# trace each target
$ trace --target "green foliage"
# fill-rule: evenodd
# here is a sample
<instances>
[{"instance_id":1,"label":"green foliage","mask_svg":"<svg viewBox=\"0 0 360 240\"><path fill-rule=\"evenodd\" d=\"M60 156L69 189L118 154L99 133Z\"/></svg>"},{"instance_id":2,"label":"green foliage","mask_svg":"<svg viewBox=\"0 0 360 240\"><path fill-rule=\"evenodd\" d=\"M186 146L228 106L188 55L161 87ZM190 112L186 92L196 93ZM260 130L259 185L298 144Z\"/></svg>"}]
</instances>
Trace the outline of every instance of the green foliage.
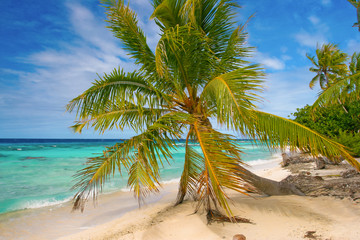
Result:
<instances>
[{"instance_id":1,"label":"green foliage","mask_svg":"<svg viewBox=\"0 0 360 240\"><path fill-rule=\"evenodd\" d=\"M295 121L333 139L337 142L349 148L354 156L360 156L360 137L359 133L357 133L360 129L360 102L354 102L349 105L345 105L346 110L347 108L348 113L346 113L341 105L333 105L321 108L318 108L316 112L313 112L312 106L307 105L303 108L298 108L296 112L291 114Z\"/></svg>"},{"instance_id":2,"label":"green foliage","mask_svg":"<svg viewBox=\"0 0 360 240\"><path fill-rule=\"evenodd\" d=\"M291 114L295 121L316 131L322 134L330 137L339 135L340 131L345 131L354 132L360 130L360 101L346 106L345 107L349 113L346 113L341 105L334 105L322 108L320 108L314 113L312 106L307 105L302 108L297 108L297 111Z\"/></svg>"},{"instance_id":3,"label":"green foliage","mask_svg":"<svg viewBox=\"0 0 360 240\"><path fill-rule=\"evenodd\" d=\"M340 131L339 134L333 139L335 140L341 144L349 148L350 152L356 157L360 157L360 133L358 132L353 133L355 132Z\"/></svg>"}]
</instances>

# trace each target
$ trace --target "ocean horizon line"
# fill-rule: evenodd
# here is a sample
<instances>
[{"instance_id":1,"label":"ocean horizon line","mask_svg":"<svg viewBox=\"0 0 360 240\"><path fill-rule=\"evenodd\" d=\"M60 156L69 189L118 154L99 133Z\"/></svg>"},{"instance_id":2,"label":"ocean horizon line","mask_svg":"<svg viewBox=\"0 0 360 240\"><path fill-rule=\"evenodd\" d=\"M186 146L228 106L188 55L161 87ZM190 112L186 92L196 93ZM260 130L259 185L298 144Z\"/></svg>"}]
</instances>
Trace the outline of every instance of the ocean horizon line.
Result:
<instances>
[{"instance_id":1,"label":"ocean horizon line","mask_svg":"<svg viewBox=\"0 0 360 240\"><path fill-rule=\"evenodd\" d=\"M63 138L0 138L0 143L34 143L55 142L95 142L118 141L122 141L129 140L129 138L118 138L120 139L112 138ZM235 140L242 141L255 141L252 139L245 139L240 138ZM176 141L184 141L187 139L180 139Z\"/></svg>"}]
</instances>

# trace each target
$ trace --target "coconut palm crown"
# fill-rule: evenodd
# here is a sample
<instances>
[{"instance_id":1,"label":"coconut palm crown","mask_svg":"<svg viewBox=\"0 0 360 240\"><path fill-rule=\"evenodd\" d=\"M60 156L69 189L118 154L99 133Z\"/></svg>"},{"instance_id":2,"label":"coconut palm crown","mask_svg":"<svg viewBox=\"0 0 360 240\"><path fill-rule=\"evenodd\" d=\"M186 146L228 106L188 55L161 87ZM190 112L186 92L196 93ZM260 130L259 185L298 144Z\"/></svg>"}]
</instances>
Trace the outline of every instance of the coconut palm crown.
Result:
<instances>
[{"instance_id":1,"label":"coconut palm crown","mask_svg":"<svg viewBox=\"0 0 360 240\"><path fill-rule=\"evenodd\" d=\"M348 65L344 64L341 64L341 68L342 70L337 73L335 79L323 89L320 92L318 98L313 105L313 109L315 110L320 107L331 105L343 104L344 103L351 104L351 102L360 101L360 53L354 52L351 57ZM319 74L319 73L312 79L314 80ZM318 48L317 53L320 51ZM310 84L313 82L312 80Z\"/></svg>"},{"instance_id":2,"label":"coconut palm crown","mask_svg":"<svg viewBox=\"0 0 360 240\"><path fill-rule=\"evenodd\" d=\"M309 70L316 73L316 75L311 81L309 86L312 89L318 81L322 90L327 88L337 81L339 80L339 78L347 73L347 68L346 64L347 58L347 54L341 51L340 50L337 45L331 44L323 44L320 48L318 47L316 51L316 57L314 56L306 55L309 60L313 63L314 67L311 67Z\"/></svg>"},{"instance_id":3,"label":"coconut palm crown","mask_svg":"<svg viewBox=\"0 0 360 240\"><path fill-rule=\"evenodd\" d=\"M122 0L105 2L109 26L114 35L121 40L124 48L139 67L137 71L126 73L119 67L97 79L90 88L70 102L67 107L68 111L76 111L78 121L73 127L76 132L80 132L84 128L92 127L100 133L116 128L121 129L130 128L139 134L109 148L101 155L90 159L85 168L78 172L74 208L83 208L87 198L95 198L106 180L117 171L129 173L128 184L139 199L153 192L158 192L161 185L159 171L162 166L172 161L172 151L176 145L176 141L185 135L185 163L179 186L178 203L182 202L187 194L198 201L197 210L201 207L210 212L214 209L223 209L229 217L233 216L228 201L227 188L246 194L241 174L244 164L241 160L241 152L232 135L221 133L213 128L210 119L214 120L225 129L230 130L257 140L271 148L275 147L296 149L310 152L314 155L325 155L336 162L341 155L359 170L359 163L350 156L342 146L293 121L260 111L257 106L261 100L260 95L263 89L264 73L260 67L245 60L250 54L251 48L246 45L246 35L243 25L236 25L236 13L239 7L233 0L153 0L154 11L151 17L160 28L161 36L154 52L147 44L145 35L139 26L136 14ZM200 145L201 151L196 150L191 146L194 142Z\"/></svg>"}]
</instances>

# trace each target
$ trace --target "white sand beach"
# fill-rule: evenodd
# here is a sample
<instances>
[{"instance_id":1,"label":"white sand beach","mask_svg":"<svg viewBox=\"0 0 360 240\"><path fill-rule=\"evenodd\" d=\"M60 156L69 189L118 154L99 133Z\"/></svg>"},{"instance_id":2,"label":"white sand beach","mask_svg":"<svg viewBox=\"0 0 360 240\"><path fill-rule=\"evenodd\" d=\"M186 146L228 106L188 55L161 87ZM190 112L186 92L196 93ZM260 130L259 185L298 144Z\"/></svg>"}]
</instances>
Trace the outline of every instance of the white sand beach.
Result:
<instances>
[{"instance_id":1,"label":"white sand beach","mask_svg":"<svg viewBox=\"0 0 360 240\"><path fill-rule=\"evenodd\" d=\"M231 195L234 213L238 216L251 219L254 224L242 223L213 223L208 226L205 214L201 212L194 214L195 203L190 201L174 207L177 189L177 184L172 183L165 185L161 194L150 197L142 207L138 209L137 202L130 192L114 193L101 196L95 209L90 202L84 212L71 212L71 204L67 203L57 206L12 213L0 219L0 239L102 239L172 239L176 240L185 239L231 239L236 234L243 234L248 239L309 239L304 237L308 231L316 231L312 234L316 239L347 240L355 240L360 238L360 204L347 199L341 200L329 197L320 197L316 198L295 196L280 196L266 197L254 195L254 198L235 193ZM290 174L279 166L279 161L272 161L267 163L254 166L252 170L259 175L276 180L280 180Z\"/></svg>"}]
</instances>

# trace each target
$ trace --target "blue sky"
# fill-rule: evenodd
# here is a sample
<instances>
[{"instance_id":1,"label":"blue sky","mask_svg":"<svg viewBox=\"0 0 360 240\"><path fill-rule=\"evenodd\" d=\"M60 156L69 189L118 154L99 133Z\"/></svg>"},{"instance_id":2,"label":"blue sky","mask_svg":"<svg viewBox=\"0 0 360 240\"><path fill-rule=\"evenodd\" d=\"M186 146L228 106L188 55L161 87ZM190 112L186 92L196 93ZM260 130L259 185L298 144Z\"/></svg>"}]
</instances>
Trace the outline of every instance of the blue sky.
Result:
<instances>
[{"instance_id":1,"label":"blue sky","mask_svg":"<svg viewBox=\"0 0 360 240\"><path fill-rule=\"evenodd\" d=\"M121 48L119 41L106 29L104 10L97 0L60 0L52 1L34 0L19 0L15 1L0 1L0 8L0 138L127 138L134 134L129 130L122 132L111 132L101 136L90 129L81 134L74 134L69 128L75 119L75 115L64 112L66 103L87 89L98 73L110 72L114 67L120 66L126 70L130 71L136 68ZM249 23L247 29L249 33L248 44L257 47L252 61L263 64L268 74L264 96L266 100L261 106L262 110L285 117L298 108L311 103L315 100L318 89L310 90L308 84L313 76L308 70L311 62L305 58L306 53L314 54L317 44L332 42L339 45L342 50L350 54L360 50L360 32L351 26L357 21L355 8L345 0L256 0L243 0L238 3L243 6L239 11L239 24L245 22L250 15L256 13ZM141 25L146 33L149 44L153 49L159 39L157 26L149 18L153 9L147 0L130 0L130 5L137 11Z\"/></svg>"}]
</instances>

